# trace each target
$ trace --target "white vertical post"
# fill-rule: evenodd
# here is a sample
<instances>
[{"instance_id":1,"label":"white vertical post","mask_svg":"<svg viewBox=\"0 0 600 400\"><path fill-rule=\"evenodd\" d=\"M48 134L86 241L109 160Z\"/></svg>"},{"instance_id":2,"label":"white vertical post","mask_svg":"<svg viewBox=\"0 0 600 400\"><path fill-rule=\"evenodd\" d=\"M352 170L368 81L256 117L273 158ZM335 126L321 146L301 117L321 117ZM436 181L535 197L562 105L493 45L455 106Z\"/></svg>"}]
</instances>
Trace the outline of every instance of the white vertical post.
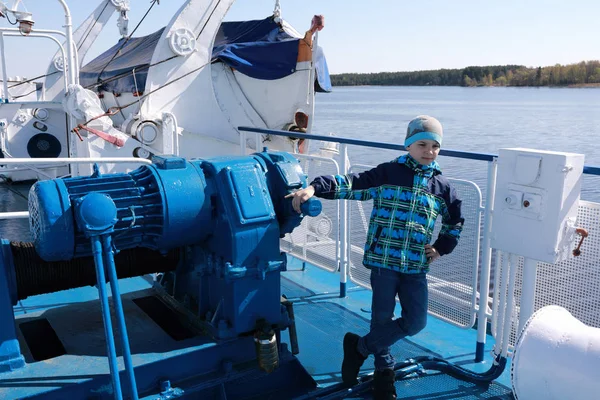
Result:
<instances>
[{"instance_id":1,"label":"white vertical post","mask_svg":"<svg viewBox=\"0 0 600 400\"><path fill-rule=\"evenodd\" d=\"M479 281L479 291L480 295L479 302L479 308L477 316L477 337L475 362L483 362L484 348L486 340L487 322L487 303L489 295L489 287L491 271L491 257L492 253L491 244L491 229L493 217L494 200L496 184L497 160L495 157L494 160L488 163L488 171L484 220L483 244L483 253L481 263L481 273Z\"/></svg>"},{"instance_id":2,"label":"white vertical post","mask_svg":"<svg viewBox=\"0 0 600 400\"><path fill-rule=\"evenodd\" d=\"M522 294L520 304L518 331L519 332L523 329L524 325L533 313L534 307L537 266L537 261L533 260L529 258L525 258L523 268Z\"/></svg>"},{"instance_id":3,"label":"white vertical post","mask_svg":"<svg viewBox=\"0 0 600 400\"><path fill-rule=\"evenodd\" d=\"M7 103L9 102L8 81L6 65L5 49L4 44L4 35L2 31L0 31L0 57L2 64L2 73L4 92L4 102Z\"/></svg>"},{"instance_id":4,"label":"white vertical post","mask_svg":"<svg viewBox=\"0 0 600 400\"><path fill-rule=\"evenodd\" d=\"M502 273L500 279L500 284L495 289L495 291L500 293L497 312L498 312L497 321L497 328L496 341L494 349L495 354L501 354L502 345L503 329L505 322L507 309L506 302L508 281L510 266L508 253L502 253Z\"/></svg>"},{"instance_id":5,"label":"white vertical post","mask_svg":"<svg viewBox=\"0 0 600 400\"><path fill-rule=\"evenodd\" d=\"M69 84L74 84L78 82L78 77L77 79L75 75L77 60L74 59L73 42L72 21L70 11L65 1L63 0L58 0L61 4L65 12L65 24L66 42L68 65L64 67L68 68Z\"/></svg>"},{"instance_id":6,"label":"white vertical post","mask_svg":"<svg viewBox=\"0 0 600 400\"><path fill-rule=\"evenodd\" d=\"M255 142L256 152L261 152L262 150L262 134L257 132L255 134Z\"/></svg>"},{"instance_id":7,"label":"white vertical post","mask_svg":"<svg viewBox=\"0 0 600 400\"><path fill-rule=\"evenodd\" d=\"M64 9L65 15L66 52L67 54L67 65L65 65L65 71L68 75L68 84L75 84L79 82L78 76L76 76L76 72L78 69L78 60L74 59L74 45L72 27L72 21L70 11L65 1L63 0L58 0ZM69 151L69 157L79 157L78 146L75 135L71 134L69 140L70 144ZM78 176L82 173L79 164L70 165L70 171L72 176ZM71 129L76 126L76 121L73 116L69 116L68 123L69 121L68 132L71 132Z\"/></svg>"},{"instance_id":8,"label":"white vertical post","mask_svg":"<svg viewBox=\"0 0 600 400\"><path fill-rule=\"evenodd\" d=\"M339 264L340 272L340 297L346 297L347 289L348 267L348 227L347 223L348 213L348 200L341 200L340 215L340 255ZM342 162L341 174L345 175L349 172L348 157L348 153L347 144L340 144L341 164Z\"/></svg>"},{"instance_id":9,"label":"white vertical post","mask_svg":"<svg viewBox=\"0 0 600 400\"><path fill-rule=\"evenodd\" d=\"M307 103L310 110L310 114L307 128L307 132L311 134L315 116L315 99L314 82L316 78L316 65L315 61L318 44L318 38L319 34L317 30L313 43L313 46L311 60L311 67L309 75L309 79L308 96Z\"/></svg>"},{"instance_id":10,"label":"white vertical post","mask_svg":"<svg viewBox=\"0 0 600 400\"><path fill-rule=\"evenodd\" d=\"M510 254L510 275L508 285L507 299L503 327L501 357L507 357L511 331L512 331L514 307L515 290L516 278L518 266L518 258L515 254Z\"/></svg>"},{"instance_id":11,"label":"white vertical post","mask_svg":"<svg viewBox=\"0 0 600 400\"><path fill-rule=\"evenodd\" d=\"M246 155L246 132L244 131L239 131L240 135L240 145L241 155Z\"/></svg>"}]
</instances>

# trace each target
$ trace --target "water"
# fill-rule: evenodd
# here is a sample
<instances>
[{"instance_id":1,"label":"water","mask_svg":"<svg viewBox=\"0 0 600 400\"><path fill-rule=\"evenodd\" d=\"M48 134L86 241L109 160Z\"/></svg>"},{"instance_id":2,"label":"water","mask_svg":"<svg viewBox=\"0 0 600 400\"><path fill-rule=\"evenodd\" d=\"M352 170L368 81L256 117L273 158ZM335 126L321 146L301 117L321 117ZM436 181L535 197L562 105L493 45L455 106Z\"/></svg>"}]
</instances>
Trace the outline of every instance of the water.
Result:
<instances>
[{"instance_id":1,"label":"water","mask_svg":"<svg viewBox=\"0 0 600 400\"><path fill-rule=\"evenodd\" d=\"M403 144L407 122L418 114L428 114L436 117L443 123L445 131L443 147L449 149L497 154L499 149L505 147L527 147L544 150L576 152L586 154L586 165L600 165L600 96L600 89L540 88L472 88L450 87L336 87L331 94L317 94L317 110L313 132L320 134L334 132L337 136ZM446 176L475 181L484 191L487 167L485 162L440 157L439 161ZM0 211L27 211L26 195L29 185L20 184L0 189ZM350 159L354 163L375 165L393 159L398 153L391 151L350 147ZM0 221L0 237L26 241L30 240L27 220L14 221ZM585 176L582 199L600 202L600 178Z\"/></svg>"},{"instance_id":2,"label":"water","mask_svg":"<svg viewBox=\"0 0 600 400\"><path fill-rule=\"evenodd\" d=\"M334 132L337 136L402 144L408 122L418 114L429 114L439 119L444 126L444 137L443 148L457 150L497 154L500 148L521 147L586 154L586 165L600 165L600 90L592 88L498 88L426 87L336 87L332 93L317 95L316 117L313 132L320 134ZM475 181L484 191L487 172L487 162L440 157L439 162L446 176ZM386 150L350 148L350 162L374 165L394 158L398 153ZM600 202L600 178L585 176L582 199Z\"/></svg>"}]
</instances>

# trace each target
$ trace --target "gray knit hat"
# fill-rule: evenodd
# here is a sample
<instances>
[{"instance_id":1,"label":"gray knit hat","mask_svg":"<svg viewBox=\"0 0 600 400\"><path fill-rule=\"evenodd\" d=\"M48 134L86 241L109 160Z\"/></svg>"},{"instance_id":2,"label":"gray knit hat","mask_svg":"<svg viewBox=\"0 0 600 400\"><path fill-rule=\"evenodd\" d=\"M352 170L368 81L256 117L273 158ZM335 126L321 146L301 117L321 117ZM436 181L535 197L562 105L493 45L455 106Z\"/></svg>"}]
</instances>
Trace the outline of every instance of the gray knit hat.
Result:
<instances>
[{"instance_id":1,"label":"gray knit hat","mask_svg":"<svg viewBox=\"0 0 600 400\"><path fill-rule=\"evenodd\" d=\"M442 144L443 130L441 123L436 119L430 116L424 115L420 115L409 122L404 145L406 147L419 140L425 140L427 139L436 141L441 145Z\"/></svg>"}]
</instances>

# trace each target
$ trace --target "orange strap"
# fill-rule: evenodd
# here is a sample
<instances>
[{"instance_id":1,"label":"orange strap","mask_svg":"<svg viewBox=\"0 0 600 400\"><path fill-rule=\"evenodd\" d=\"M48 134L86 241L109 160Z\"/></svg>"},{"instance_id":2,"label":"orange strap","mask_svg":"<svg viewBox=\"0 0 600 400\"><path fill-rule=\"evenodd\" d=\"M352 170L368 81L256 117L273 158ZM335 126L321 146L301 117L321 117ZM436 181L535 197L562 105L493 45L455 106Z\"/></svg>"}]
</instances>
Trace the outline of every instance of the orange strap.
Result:
<instances>
[{"instance_id":1,"label":"orange strap","mask_svg":"<svg viewBox=\"0 0 600 400\"><path fill-rule=\"evenodd\" d=\"M80 124L72 130L77 134L82 141L84 141L79 133L79 130L82 129L94 134L106 141L119 147L123 147L126 142L122 139L108 134L102 131L97 130L83 125L84 124Z\"/></svg>"}]
</instances>

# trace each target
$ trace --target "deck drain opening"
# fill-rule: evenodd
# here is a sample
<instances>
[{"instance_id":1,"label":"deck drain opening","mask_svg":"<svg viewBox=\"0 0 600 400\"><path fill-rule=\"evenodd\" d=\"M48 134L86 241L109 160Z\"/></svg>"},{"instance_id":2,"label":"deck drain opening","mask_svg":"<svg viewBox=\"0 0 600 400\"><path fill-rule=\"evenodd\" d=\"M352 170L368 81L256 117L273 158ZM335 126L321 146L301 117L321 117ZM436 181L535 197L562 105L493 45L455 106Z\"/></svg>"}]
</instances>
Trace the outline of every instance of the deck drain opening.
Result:
<instances>
[{"instance_id":1,"label":"deck drain opening","mask_svg":"<svg viewBox=\"0 0 600 400\"><path fill-rule=\"evenodd\" d=\"M194 337L196 335L182 323L175 312L172 310L159 299L153 296L149 296L133 299L133 302L141 309L166 333L174 340L179 341Z\"/></svg>"},{"instance_id":2,"label":"deck drain opening","mask_svg":"<svg viewBox=\"0 0 600 400\"><path fill-rule=\"evenodd\" d=\"M47 319L43 318L25 322L19 324L19 327L32 356L35 361L41 361L61 356L67 354L65 348Z\"/></svg>"}]
</instances>

